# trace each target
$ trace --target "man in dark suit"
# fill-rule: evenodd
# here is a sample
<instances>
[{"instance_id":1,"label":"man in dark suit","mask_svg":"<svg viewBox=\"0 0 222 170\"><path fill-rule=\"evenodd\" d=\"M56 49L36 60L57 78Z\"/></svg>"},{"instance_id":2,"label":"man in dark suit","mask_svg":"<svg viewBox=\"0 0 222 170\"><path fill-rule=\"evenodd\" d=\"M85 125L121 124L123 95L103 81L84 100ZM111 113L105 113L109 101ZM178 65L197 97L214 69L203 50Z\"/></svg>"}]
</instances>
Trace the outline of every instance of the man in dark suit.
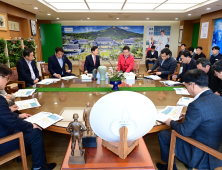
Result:
<instances>
[{"instance_id":1,"label":"man in dark suit","mask_svg":"<svg viewBox=\"0 0 222 170\"><path fill-rule=\"evenodd\" d=\"M26 151L31 149L32 155L32 160L33 164L32 169L45 170L50 170L54 169L56 165L55 163L47 164L46 163L46 159L44 146L43 139L41 131L42 130L38 125L22 120L24 119L31 116L31 115L25 113L21 114L17 114L12 112L9 108L8 104L6 100L3 96L0 96L0 138L3 138L18 132L23 132L25 147L30 149L26 149ZM12 141L2 144L0 144L0 156L4 155L17 149L19 149L19 141L17 140L12 140ZM12 72L8 67L4 65L0 65L0 90L4 89L7 83Z\"/></svg>"},{"instance_id":2,"label":"man in dark suit","mask_svg":"<svg viewBox=\"0 0 222 170\"><path fill-rule=\"evenodd\" d=\"M219 53L220 49L220 47L216 46L215 45L212 49L212 51L213 55L211 55L210 60L210 61L212 65L217 61L222 59L222 54Z\"/></svg>"},{"instance_id":3,"label":"man in dark suit","mask_svg":"<svg viewBox=\"0 0 222 170\"><path fill-rule=\"evenodd\" d=\"M55 54L49 57L48 62L48 68L49 72L54 76L52 77L60 78L66 76L70 76L75 75L71 73L72 71L72 63L70 61L64 54L63 48L59 47L56 47L55 50ZM65 65L66 64L67 64L69 68L66 72Z\"/></svg>"},{"instance_id":4,"label":"man in dark suit","mask_svg":"<svg viewBox=\"0 0 222 170\"><path fill-rule=\"evenodd\" d=\"M27 87L31 86L35 84L39 81L39 72L36 66L34 59L33 51L30 49L25 48L23 54L24 58L21 58L17 63L16 68L17 66L18 77L18 81L25 81L26 88ZM20 84L19 87L20 88L22 88Z\"/></svg>"},{"instance_id":5,"label":"man in dark suit","mask_svg":"<svg viewBox=\"0 0 222 170\"><path fill-rule=\"evenodd\" d=\"M216 76L221 80L222 80L222 59L217 61L216 61L213 66L213 70L214 70ZM222 81L220 81L220 87L217 93L214 93L221 96L222 96L222 89L221 91L222 87Z\"/></svg>"},{"instance_id":6,"label":"man in dark suit","mask_svg":"<svg viewBox=\"0 0 222 170\"><path fill-rule=\"evenodd\" d=\"M196 49L196 54L194 58L196 60L198 60L200 58L206 58L205 54L202 53L202 47L198 46Z\"/></svg>"},{"instance_id":7,"label":"man in dark suit","mask_svg":"<svg viewBox=\"0 0 222 170\"><path fill-rule=\"evenodd\" d=\"M190 95L194 97L194 101L189 104L187 108L186 114L182 114L186 118L181 124L168 118L164 123L169 126L176 131L181 135L186 137L190 137L195 140L215 150L219 150L222 139L222 126L221 119L222 121L221 107L222 99L220 96L216 95L207 87L208 83L208 76L203 70L195 69L186 72L183 77L184 83ZM177 138L176 142L175 151L175 155L179 160L188 165L189 169L193 168L202 170L204 169L213 170L217 167L222 166L222 161L212 156L200 149L178 138ZM171 135L171 131L164 130L158 134L161 153L161 158L164 162L168 162L170 146ZM157 162L157 168L160 170L167 170L167 166ZM177 170L176 165L174 160L174 165L173 170Z\"/></svg>"},{"instance_id":8,"label":"man in dark suit","mask_svg":"<svg viewBox=\"0 0 222 170\"><path fill-rule=\"evenodd\" d=\"M182 73L181 73L178 75L173 75L173 78L182 78L183 75L189 70L195 69L197 68L196 65L196 61L194 59L190 58L190 52L186 50L182 52L181 55L181 59L183 63L183 68Z\"/></svg>"},{"instance_id":9,"label":"man in dark suit","mask_svg":"<svg viewBox=\"0 0 222 170\"><path fill-rule=\"evenodd\" d=\"M85 74L89 73L93 73L91 72L95 69L99 69L98 68L100 65L100 57L98 55L98 48L97 46L93 46L91 49L91 53L93 54L87 56L85 60L84 68Z\"/></svg>"},{"instance_id":10,"label":"man in dark suit","mask_svg":"<svg viewBox=\"0 0 222 170\"><path fill-rule=\"evenodd\" d=\"M181 46L181 50L178 55L176 59L178 63L179 62L182 63L181 57L181 53L186 50L186 44L182 44Z\"/></svg>"},{"instance_id":11,"label":"man in dark suit","mask_svg":"<svg viewBox=\"0 0 222 170\"><path fill-rule=\"evenodd\" d=\"M196 54L194 51L194 48L193 47L189 47L188 50L190 52L192 60L193 58L194 60L194 58Z\"/></svg>"},{"instance_id":12,"label":"man in dark suit","mask_svg":"<svg viewBox=\"0 0 222 170\"><path fill-rule=\"evenodd\" d=\"M151 46L151 50L148 51L146 58L146 64L145 62L147 70L148 72L149 69L149 63L155 64L155 63L158 58L158 51L155 50L155 46Z\"/></svg>"},{"instance_id":13,"label":"man in dark suit","mask_svg":"<svg viewBox=\"0 0 222 170\"><path fill-rule=\"evenodd\" d=\"M153 67L149 70L148 69L147 73L151 73L153 71L158 67L160 67L156 70L159 72L154 73L159 76L163 79L168 79L168 74L173 74L176 68L177 64L176 60L172 57L170 56L171 52L169 49L165 48L162 50L161 51L161 57L159 57L157 61Z\"/></svg>"},{"instance_id":14,"label":"man in dark suit","mask_svg":"<svg viewBox=\"0 0 222 170\"><path fill-rule=\"evenodd\" d=\"M219 95L221 90L220 83L221 85L221 80L215 75L214 70L211 66L211 64L209 60L205 58L199 58L196 62L197 68L202 70L207 74L209 79L208 86L213 92Z\"/></svg>"}]
</instances>

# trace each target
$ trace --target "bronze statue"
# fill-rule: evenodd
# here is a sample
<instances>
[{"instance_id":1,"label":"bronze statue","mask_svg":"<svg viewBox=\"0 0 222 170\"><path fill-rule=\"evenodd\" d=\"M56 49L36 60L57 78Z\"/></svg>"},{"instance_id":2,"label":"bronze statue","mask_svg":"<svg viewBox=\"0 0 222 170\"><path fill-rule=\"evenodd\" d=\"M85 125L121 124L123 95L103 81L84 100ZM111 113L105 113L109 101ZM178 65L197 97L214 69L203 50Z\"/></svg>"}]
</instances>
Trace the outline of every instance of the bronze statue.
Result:
<instances>
[{"instance_id":1,"label":"bronze statue","mask_svg":"<svg viewBox=\"0 0 222 170\"><path fill-rule=\"evenodd\" d=\"M87 129L87 134L88 134L90 130L90 136L92 136L92 129L90 124L90 120L89 119L91 110L89 101L87 104L87 108L85 110L84 108L83 116L83 120L85 121L86 131Z\"/></svg>"},{"instance_id":2,"label":"bronze statue","mask_svg":"<svg viewBox=\"0 0 222 170\"><path fill-rule=\"evenodd\" d=\"M74 116L73 117L74 121L69 124L66 130L67 130L67 132L71 133L72 140L71 151L72 149L71 155L74 156L74 152L76 141L77 139L78 141L78 143L81 157L83 154L82 138L83 134L82 131L85 131L86 129L84 125L80 122L78 122L78 119L79 117L77 113L76 113L72 115Z\"/></svg>"}]
</instances>

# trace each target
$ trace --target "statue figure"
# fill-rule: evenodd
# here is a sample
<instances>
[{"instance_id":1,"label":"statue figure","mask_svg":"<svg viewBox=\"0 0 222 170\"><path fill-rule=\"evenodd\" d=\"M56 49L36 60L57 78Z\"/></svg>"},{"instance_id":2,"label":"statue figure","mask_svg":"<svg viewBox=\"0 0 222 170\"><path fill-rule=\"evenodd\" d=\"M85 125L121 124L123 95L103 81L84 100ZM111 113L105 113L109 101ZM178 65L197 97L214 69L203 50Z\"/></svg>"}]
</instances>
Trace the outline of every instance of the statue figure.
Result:
<instances>
[{"instance_id":1,"label":"statue figure","mask_svg":"<svg viewBox=\"0 0 222 170\"><path fill-rule=\"evenodd\" d=\"M87 134L88 134L90 130L90 136L92 136L92 130L89 119L91 110L89 101L87 104L87 108L85 110L84 108L83 117L84 122L85 120L86 131L87 129Z\"/></svg>"},{"instance_id":2,"label":"statue figure","mask_svg":"<svg viewBox=\"0 0 222 170\"><path fill-rule=\"evenodd\" d=\"M73 156L74 156L74 152L76 141L77 139L78 141L78 143L81 157L83 154L82 138L83 134L82 131L85 131L86 129L84 125L80 122L78 122L78 119L79 117L77 113L76 113L72 115L74 116L73 117L74 121L70 123L69 124L66 130L67 130L67 132L71 133L72 140L71 151L72 149L71 154Z\"/></svg>"}]
</instances>

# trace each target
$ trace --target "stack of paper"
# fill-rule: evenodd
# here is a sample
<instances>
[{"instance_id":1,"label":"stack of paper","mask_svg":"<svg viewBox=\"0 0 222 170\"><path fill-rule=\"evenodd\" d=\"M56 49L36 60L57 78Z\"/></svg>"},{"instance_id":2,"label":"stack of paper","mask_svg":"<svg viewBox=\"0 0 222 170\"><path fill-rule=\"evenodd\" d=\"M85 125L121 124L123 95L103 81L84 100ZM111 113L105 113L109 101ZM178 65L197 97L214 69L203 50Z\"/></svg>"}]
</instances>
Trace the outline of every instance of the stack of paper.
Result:
<instances>
[{"instance_id":1,"label":"stack of paper","mask_svg":"<svg viewBox=\"0 0 222 170\"><path fill-rule=\"evenodd\" d=\"M15 97L27 97L31 95L35 92L36 89L22 89L18 90L15 94L14 93Z\"/></svg>"},{"instance_id":2,"label":"stack of paper","mask_svg":"<svg viewBox=\"0 0 222 170\"><path fill-rule=\"evenodd\" d=\"M185 95L190 95L186 88L174 88L176 92L176 94Z\"/></svg>"},{"instance_id":3,"label":"stack of paper","mask_svg":"<svg viewBox=\"0 0 222 170\"><path fill-rule=\"evenodd\" d=\"M50 78L48 79L44 79L41 81L35 84L42 84L47 85L55 82L60 81L60 79L54 78Z\"/></svg>"},{"instance_id":4,"label":"stack of paper","mask_svg":"<svg viewBox=\"0 0 222 170\"><path fill-rule=\"evenodd\" d=\"M50 112L41 112L37 114L30 117L24 120L30 122L30 123L34 123L38 125L44 129L63 119L64 118L56 114L48 113Z\"/></svg>"},{"instance_id":5,"label":"stack of paper","mask_svg":"<svg viewBox=\"0 0 222 170\"><path fill-rule=\"evenodd\" d=\"M150 75L148 76L144 76L144 78L152 79L155 80L160 80L162 78L156 75Z\"/></svg>"},{"instance_id":6,"label":"stack of paper","mask_svg":"<svg viewBox=\"0 0 222 170\"><path fill-rule=\"evenodd\" d=\"M187 107L190 103L194 101L194 99L193 98L183 97L182 98L181 97L177 103L177 105L182 106L186 106Z\"/></svg>"},{"instance_id":7,"label":"stack of paper","mask_svg":"<svg viewBox=\"0 0 222 170\"><path fill-rule=\"evenodd\" d=\"M79 78L76 76L68 76L64 77L61 77L61 79L66 80L74 79L75 78Z\"/></svg>"},{"instance_id":8,"label":"stack of paper","mask_svg":"<svg viewBox=\"0 0 222 170\"><path fill-rule=\"evenodd\" d=\"M183 85L181 82L169 80L165 80L167 81L159 81L162 83L167 86L172 86L179 85Z\"/></svg>"},{"instance_id":9,"label":"stack of paper","mask_svg":"<svg viewBox=\"0 0 222 170\"><path fill-rule=\"evenodd\" d=\"M168 106L163 110L158 112L157 116L157 120L163 122L167 120L168 118L172 118L171 119L176 121L180 119L179 118L181 114L183 107L184 106Z\"/></svg>"},{"instance_id":10,"label":"stack of paper","mask_svg":"<svg viewBox=\"0 0 222 170\"><path fill-rule=\"evenodd\" d=\"M82 74L81 77L81 79L86 80L91 80L92 78L92 74Z\"/></svg>"},{"instance_id":11,"label":"stack of paper","mask_svg":"<svg viewBox=\"0 0 222 170\"><path fill-rule=\"evenodd\" d=\"M36 98L27 100L20 101L16 101L15 104L20 108L17 110L22 110L32 108L41 106Z\"/></svg>"}]
</instances>

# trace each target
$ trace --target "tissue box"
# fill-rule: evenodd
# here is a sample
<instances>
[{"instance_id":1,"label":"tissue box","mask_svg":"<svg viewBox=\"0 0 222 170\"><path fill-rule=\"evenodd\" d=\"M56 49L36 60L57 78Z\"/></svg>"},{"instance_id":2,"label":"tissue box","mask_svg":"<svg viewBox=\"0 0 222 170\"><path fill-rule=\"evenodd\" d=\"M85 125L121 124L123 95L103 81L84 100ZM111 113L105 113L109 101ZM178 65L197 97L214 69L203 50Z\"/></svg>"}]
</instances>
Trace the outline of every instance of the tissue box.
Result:
<instances>
[{"instance_id":1,"label":"tissue box","mask_svg":"<svg viewBox=\"0 0 222 170\"><path fill-rule=\"evenodd\" d=\"M124 78L125 76L126 80L131 80L135 79L135 74L131 72L129 73L124 73Z\"/></svg>"}]
</instances>

